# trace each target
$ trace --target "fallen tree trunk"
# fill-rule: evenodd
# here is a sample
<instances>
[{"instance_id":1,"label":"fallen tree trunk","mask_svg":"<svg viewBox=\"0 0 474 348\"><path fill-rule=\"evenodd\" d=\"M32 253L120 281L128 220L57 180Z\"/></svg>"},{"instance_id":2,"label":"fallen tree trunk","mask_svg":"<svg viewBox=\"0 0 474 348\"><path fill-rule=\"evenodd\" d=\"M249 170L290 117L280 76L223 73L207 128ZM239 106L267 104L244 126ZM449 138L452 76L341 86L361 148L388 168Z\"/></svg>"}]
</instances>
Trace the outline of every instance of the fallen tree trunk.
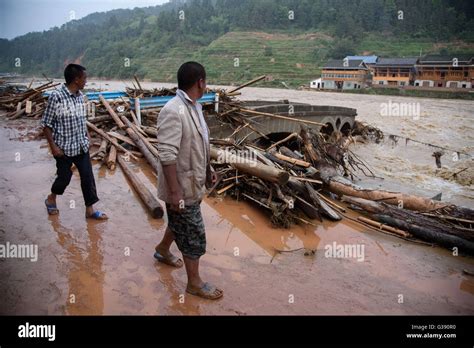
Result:
<instances>
[{"instance_id":1,"label":"fallen tree trunk","mask_svg":"<svg viewBox=\"0 0 474 348\"><path fill-rule=\"evenodd\" d=\"M462 229L450 224L407 210L399 208L395 208L385 203L381 203L355 197L343 196L343 201L353 204L362 208L369 213L373 214L373 218L380 222L382 222L411 233L418 238L444 246L450 247L453 245L464 250L470 251L474 241L474 235L472 230Z\"/></svg>"},{"instance_id":2,"label":"fallen tree trunk","mask_svg":"<svg viewBox=\"0 0 474 348\"><path fill-rule=\"evenodd\" d=\"M445 203L418 196L410 195L402 193L379 190L371 190L358 187L350 182L346 179L339 176L328 178L324 178L322 175L322 179L327 185L327 189L332 192L341 196L343 195L357 197L374 201L381 201L407 209L417 211L430 211L447 207L448 205Z\"/></svg>"},{"instance_id":3,"label":"fallen tree trunk","mask_svg":"<svg viewBox=\"0 0 474 348\"><path fill-rule=\"evenodd\" d=\"M240 157L226 150L218 149L212 146L210 152L211 158L221 163L226 163L232 165L236 169L240 171L260 178L268 181L282 185L288 182L289 178L289 174L286 171L280 170L274 167Z\"/></svg>"},{"instance_id":4,"label":"fallen tree trunk","mask_svg":"<svg viewBox=\"0 0 474 348\"><path fill-rule=\"evenodd\" d=\"M151 214L155 218L162 218L164 212L162 207L158 200L145 186L140 180L136 174L130 169L126 161L119 155L117 159L124 173L131 183L133 187Z\"/></svg>"},{"instance_id":5,"label":"fallen tree trunk","mask_svg":"<svg viewBox=\"0 0 474 348\"><path fill-rule=\"evenodd\" d=\"M408 231L416 237L429 242L434 242L449 249L457 248L461 252L471 255L474 255L474 243L454 235L437 232L425 227L414 224L386 215L377 214L373 217L379 221L394 227Z\"/></svg>"}]
</instances>

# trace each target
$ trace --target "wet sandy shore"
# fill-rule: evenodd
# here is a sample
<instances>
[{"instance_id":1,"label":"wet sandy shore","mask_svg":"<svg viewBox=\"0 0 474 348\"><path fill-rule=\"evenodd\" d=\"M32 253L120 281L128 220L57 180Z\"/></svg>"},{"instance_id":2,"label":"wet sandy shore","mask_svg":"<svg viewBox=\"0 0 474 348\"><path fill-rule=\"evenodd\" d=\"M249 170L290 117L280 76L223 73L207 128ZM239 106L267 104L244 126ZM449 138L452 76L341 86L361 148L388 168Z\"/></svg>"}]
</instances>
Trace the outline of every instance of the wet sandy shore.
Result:
<instances>
[{"instance_id":1,"label":"wet sandy shore","mask_svg":"<svg viewBox=\"0 0 474 348\"><path fill-rule=\"evenodd\" d=\"M376 232L362 230L352 223L325 223L317 227L297 226L288 230L271 228L269 220L261 211L248 203L217 199L206 199L202 206L208 240L207 253L201 260L203 278L221 286L225 292L223 300L211 302L185 294L186 277L184 269L173 269L155 262L153 258L154 247L164 233L166 221L153 219L148 215L119 168L112 172L96 163L94 169L100 200L98 207L105 210L111 218L106 222L86 221L78 176L76 171L65 195L58 200L59 216L48 216L43 202L55 177L54 161L43 141L20 141L14 139L28 130L11 128L2 119L0 126L0 192L2 199L0 217L0 243L35 244L40 248L37 263L26 259L0 259L0 314L215 314L237 315L254 314L474 314L474 278L462 273L463 269L474 271L474 259L452 255L449 251L408 242ZM334 242L341 244L362 244L365 248L364 261L325 257L325 246ZM134 169L152 190L156 190L155 177L144 163ZM305 250L316 250L315 255L305 256Z\"/></svg>"}]
</instances>

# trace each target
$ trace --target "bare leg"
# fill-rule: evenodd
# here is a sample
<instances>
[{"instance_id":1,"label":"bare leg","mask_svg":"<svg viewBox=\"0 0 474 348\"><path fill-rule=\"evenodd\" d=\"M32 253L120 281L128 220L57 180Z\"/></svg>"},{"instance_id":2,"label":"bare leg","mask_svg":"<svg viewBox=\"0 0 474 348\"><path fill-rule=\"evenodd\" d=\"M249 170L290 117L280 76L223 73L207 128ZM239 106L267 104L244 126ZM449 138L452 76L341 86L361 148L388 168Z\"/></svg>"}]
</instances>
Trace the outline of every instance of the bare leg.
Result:
<instances>
[{"instance_id":1,"label":"bare leg","mask_svg":"<svg viewBox=\"0 0 474 348\"><path fill-rule=\"evenodd\" d=\"M194 295L202 297L208 299L217 299L223 296L223 291L220 289L208 283L203 282L199 274L199 259L192 259L183 255L185 265L188 279L187 289L186 291Z\"/></svg>"},{"instance_id":2,"label":"bare leg","mask_svg":"<svg viewBox=\"0 0 474 348\"><path fill-rule=\"evenodd\" d=\"M188 257L184 256L183 255L186 270L188 279L188 286L190 286L194 288L201 288L204 284L204 283L200 277L199 272L199 258L197 259L192 259Z\"/></svg>"},{"instance_id":3,"label":"bare leg","mask_svg":"<svg viewBox=\"0 0 474 348\"><path fill-rule=\"evenodd\" d=\"M53 193L51 193L47 196L47 200L48 204L55 205L56 205L56 199L57 195Z\"/></svg>"},{"instance_id":4,"label":"bare leg","mask_svg":"<svg viewBox=\"0 0 474 348\"><path fill-rule=\"evenodd\" d=\"M176 267L182 267L183 261L171 253L169 249L175 238L173 232L168 228L167 228L163 237L161 241L155 248L156 252L160 254L165 260L159 258L159 260L169 265Z\"/></svg>"},{"instance_id":5,"label":"bare leg","mask_svg":"<svg viewBox=\"0 0 474 348\"><path fill-rule=\"evenodd\" d=\"M174 236L172 232L169 228L166 228L165 234L164 235L161 241L157 246L155 249L160 252L162 251L164 252L169 251L171 245L174 240Z\"/></svg>"}]
</instances>

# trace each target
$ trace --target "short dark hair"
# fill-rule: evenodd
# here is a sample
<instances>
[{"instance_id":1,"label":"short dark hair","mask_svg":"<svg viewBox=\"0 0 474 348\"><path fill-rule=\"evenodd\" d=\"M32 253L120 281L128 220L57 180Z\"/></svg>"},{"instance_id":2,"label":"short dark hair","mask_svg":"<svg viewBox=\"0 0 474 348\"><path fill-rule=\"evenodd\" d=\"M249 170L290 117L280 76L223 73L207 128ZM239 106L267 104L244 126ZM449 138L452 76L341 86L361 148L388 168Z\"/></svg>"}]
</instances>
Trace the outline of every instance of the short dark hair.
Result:
<instances>
[{"instance_id":1,"label":"short dark hair","mask_svg":"<svg viewBox=\"0 0 474 348\"><path fill-rule=\"evenodd\" d=\"M185 63L181 65L177 73L178 88L186 91L192 87L195 83L201 79L206 79L206 75L205 68L201 64L196 62L191 61Z\"/></svg>"},{"instance_id":2,"label":"short dark hair","mask_svg":"<svg viewBox=\"0 0 474 348\"><path fill-rule=\"evenodd\" d=\"M76 64L68 64L65 69L64 71L64 75L66 83L67 84L69 84L73 82L77 77L81 77L86 68L80 65Z\"/></svg>"}]
</instances>

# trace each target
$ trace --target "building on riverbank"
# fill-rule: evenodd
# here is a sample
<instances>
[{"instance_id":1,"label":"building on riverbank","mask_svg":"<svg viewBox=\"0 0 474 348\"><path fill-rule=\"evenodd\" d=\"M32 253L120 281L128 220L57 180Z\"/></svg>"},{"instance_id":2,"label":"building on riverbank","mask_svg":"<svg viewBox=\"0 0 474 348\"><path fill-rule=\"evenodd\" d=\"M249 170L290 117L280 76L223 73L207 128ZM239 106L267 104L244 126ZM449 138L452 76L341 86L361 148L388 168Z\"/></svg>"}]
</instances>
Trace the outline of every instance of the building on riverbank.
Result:
<instances>
[{"instance_id":1,"label":"building on riverbank","mask_svg":"<svg viewBox=\"0 0 474 348\"><path fill-rule=\"evenodd\" d=\"M436 87L441 88L445 87L450 88L474 88L474 64L472 55L455 55L451 56L433 55L426 55L418 60L416 67L416 79L414 82L414 86L427 87Z\"/></svg>"},{"instance_id":2,"label":"building on riverbank","mask_svg":"<svg viewBox=\"0 0 474 348\"><path fill-rule=\"evenodd\" d=\"M370 75L368 66L361 59L353 60L345 59L339 60L330 60L322 69L321 78L315 80L311 82L310 87L318 89L334 89L338 90L349 89L358 89L367 87Z\"/></svg>"},{"instance_id":3,"label":"building on riverbank","mask_svg":"<svg viewBox=\"0 0 474 348\"><path fill-rule=\"evenodd\" d=\"M396 86L401 87L413 85L415 80L416 69L415 66L419 58L379 58L373 68L374 69L373 84L375 86Z\"/></svg>"}]
</instances>

